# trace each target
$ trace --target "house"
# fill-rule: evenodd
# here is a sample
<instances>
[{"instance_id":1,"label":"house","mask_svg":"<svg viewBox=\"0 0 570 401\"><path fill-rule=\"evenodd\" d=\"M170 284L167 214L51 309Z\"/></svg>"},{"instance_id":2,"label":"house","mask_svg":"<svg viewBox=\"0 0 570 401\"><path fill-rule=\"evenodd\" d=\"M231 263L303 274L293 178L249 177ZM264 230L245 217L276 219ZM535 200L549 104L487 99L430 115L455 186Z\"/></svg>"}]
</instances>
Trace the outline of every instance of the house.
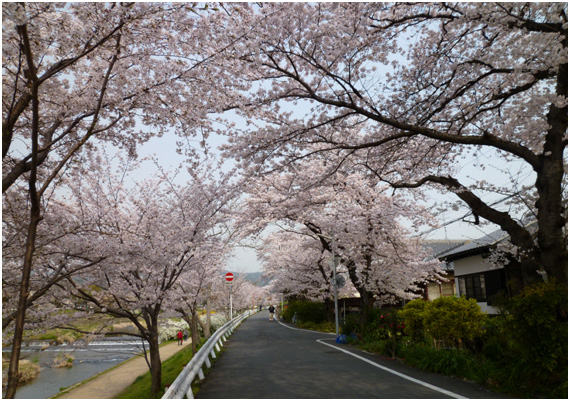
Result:
<instances>
[{"instance_id":1,"label":"house","mask_svg":"<svg viewBox=\"0 0 570 401\"><path fill-rule=\"evenodd\" d=\"M453 265L446 262L443 268L445 275L445 280L438 282L429 282L424 288L423 298L430 301L440 297L451 296L455 296L456 292L455 278L454 274ZM429 249L432 257L442 260L441 256L446 254L466 244L466 241L454 240L432 240L424 242L423 246Z\"/></svg>"},{"instance_id":2,"label":"house","mask_svg":"<svg viewBox=\"0 0 570 401\"><path fill-rule=\"evenodd\" d=\"M515 268L497 267L492 265L487 259L491 249L499 243L508 239L508 234L504 231L498 230L483 237L440 254L439 259L445 260L447 264L454 272L456 295L475 299L483 312L494 314L498 313L498 308L493 302L494 296L500 293L504 293L508 296L512 296L511 282L520 281L520 272Z\"/></svg>"}]
</instances>

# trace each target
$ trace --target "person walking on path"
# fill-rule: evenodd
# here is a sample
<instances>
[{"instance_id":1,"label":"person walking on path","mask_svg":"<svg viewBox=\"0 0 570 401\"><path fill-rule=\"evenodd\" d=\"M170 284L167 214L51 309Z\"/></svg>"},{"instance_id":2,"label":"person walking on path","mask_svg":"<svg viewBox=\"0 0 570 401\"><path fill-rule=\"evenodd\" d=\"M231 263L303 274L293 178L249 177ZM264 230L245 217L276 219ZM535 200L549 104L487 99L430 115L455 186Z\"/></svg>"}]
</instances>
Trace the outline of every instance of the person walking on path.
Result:
<instances>
[{"instance_id":1,"label":"person walking on path","mask_svg":"<svg viewBox=\"0 0 570 401\"><path fill-rule=\"evenodd\" d=\"M177 332L178 344L178 345L182 345L183 343L183 334L182 330L179 330L178 334Z\"/></svg>"},{"instance_id":2,"label":"person walking on path","mask_svg":"<svg viewBox=\"0 0 570 401\"><path fill-rule=\"evenodd\" d=\"M274 320L275 308L272 304L269 308L270 318L269 320L272 321Z\"/></svg>"}]
</instances>

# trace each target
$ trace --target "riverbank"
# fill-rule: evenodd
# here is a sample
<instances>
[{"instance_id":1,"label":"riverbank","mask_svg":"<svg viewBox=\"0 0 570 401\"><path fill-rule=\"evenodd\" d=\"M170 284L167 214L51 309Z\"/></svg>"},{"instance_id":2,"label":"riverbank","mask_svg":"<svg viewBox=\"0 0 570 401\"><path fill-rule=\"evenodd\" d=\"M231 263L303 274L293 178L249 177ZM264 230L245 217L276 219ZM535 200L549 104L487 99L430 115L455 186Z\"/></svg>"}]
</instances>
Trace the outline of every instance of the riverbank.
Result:
<instances>
[{"instance_id":1,"label":"riverbank","mask_svg":"<svg viewBox=\"0 0 570 401\"><path fill-rule=\"evenodd\" d=\"M148 367L142 355L130 359L98 375L93 378L73 386L54 396L51 398L64 399L112 399L134 382L135 379L148 371ZM180 346L175 342L171 342L160 347L160 356L162 361L164 361L192 343L186 342L184 346Z\"/></svg>"},{"instance_id":2,"label":"riverbank","mask_svg":"<svg viewBox=\"0 0 570 401\"><path fill-rule=\"evenodd\" d=\"M35 379L38 375L41 369L38 363L25 359L21 359L19 363L19 375L20 373L19 383L24 383ZM3 392L8 379L7 376L8 371L9 359L2 358L2 376Z\"/></svg>"}]
</instances>

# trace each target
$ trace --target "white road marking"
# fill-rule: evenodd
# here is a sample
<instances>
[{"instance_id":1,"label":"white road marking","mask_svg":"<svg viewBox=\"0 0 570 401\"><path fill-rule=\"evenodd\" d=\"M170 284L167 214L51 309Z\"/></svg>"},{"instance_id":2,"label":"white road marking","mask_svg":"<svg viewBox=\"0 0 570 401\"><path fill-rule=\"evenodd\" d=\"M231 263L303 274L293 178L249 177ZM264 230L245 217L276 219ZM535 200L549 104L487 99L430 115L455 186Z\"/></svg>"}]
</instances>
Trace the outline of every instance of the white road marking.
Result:
<instances>
[{"instance_id":1,"label":"white road marking","mask_svg":"<svg viewBox=\"0 0 570 401\"><path fill-rule=\"evenodd\" d=\"M311 330L298 328L289 326L283 323L279 320L277 322L283 326L289 329L299 331L304 331L314 333L329 335L331 335L335 336L337 334L333 333L328 333Z\"/></svg>"},{"instance_id":2,"label":"white road marking","mask_svg":"<svg viewBox=\"0 0 570 401\"><path fill-rule=\"evenodd\" d=\"M466 399L467 397L462 396L441 388L422 381L388 368L367 359L359 355L353 353L341 348L324 342L325 339L320 339L316 341L324 345L331 347L361 360L371 365L381 369L395 375L405 379L421 385L449 396L453 398L460 399Z\"/></svg>"},{"instance_id":3,"label":"white road marking","mask_svg":"<svg viewBox=\"0 0 570 401\"><path fill-rule=\"evenodd\" d=\"M400 377L406 380L413 382L431 389L441 393L457 399L466 399L467 397L462 396L452 392L430 384L420 380L414 378L378 364L363 357L341 348L324 342L325 339L315 340L319 343L338 350L346 354L350 355L363 361L373 366ZM287 328L292 330L303 331L314 333L320 333L320 332L310 330L291 327L285 324L278 320L281 325ZM337 334L331 333L321 333L324 334L328 334L335 335Z\"/></svg>"}]
</instances>

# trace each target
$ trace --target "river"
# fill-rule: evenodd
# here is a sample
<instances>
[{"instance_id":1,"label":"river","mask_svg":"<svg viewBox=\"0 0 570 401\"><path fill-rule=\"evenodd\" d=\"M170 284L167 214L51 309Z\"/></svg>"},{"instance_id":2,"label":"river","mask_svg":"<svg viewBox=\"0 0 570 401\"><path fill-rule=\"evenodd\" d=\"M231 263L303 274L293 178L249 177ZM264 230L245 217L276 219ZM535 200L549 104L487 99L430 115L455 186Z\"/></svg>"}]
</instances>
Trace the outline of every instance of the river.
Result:
<instances>
[{"instance_id":1,"label":"river","mask_svg":"<svg viewBox=\"0 0 570 401\"><path fill-rule=\"evenodd\" d=\"M85 380L130 358L142 351L141 340L134 337L117 337L95 340L86 345L80 341L73 344L54 345L42 350L49 343L40 341L27 343L22 349L22 358L39 362L41 370L38 376L33 380L18 387L16 398L21 399L46 399L60 392L64 388ZM51 367L55 358L63 354L71 354L75 359L71 368L55 368ZM2 353L9 353L11 349L5 348Z\"/></svg>"}]
</instances>

